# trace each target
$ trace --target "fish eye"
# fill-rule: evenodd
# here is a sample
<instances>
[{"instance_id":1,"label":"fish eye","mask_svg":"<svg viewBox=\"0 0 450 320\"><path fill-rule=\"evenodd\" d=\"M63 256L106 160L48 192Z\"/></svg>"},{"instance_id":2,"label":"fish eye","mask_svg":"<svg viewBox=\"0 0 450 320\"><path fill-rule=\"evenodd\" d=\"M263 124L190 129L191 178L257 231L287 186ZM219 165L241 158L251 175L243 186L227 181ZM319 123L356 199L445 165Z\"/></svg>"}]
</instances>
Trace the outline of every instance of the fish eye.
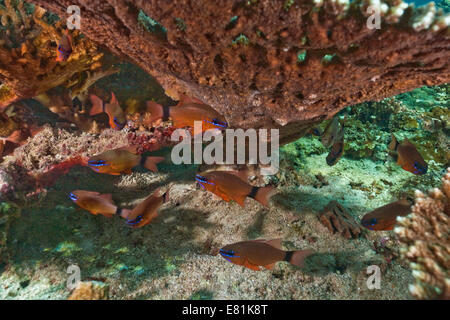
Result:
<instances>
[{"instance_id":1,"label":"fish eye","mask_svg":"<svg viewBox=\"0 0 450 320\"><path fill-rule=\"evenodd\" d=\"M204 182L208 182L208 179L207 178L200 175L196 175L196 180L199 181Z\"/></svg>"},{"instance_id":2,"label":"fish eye","mask_svg":"<svg viewBox=\"0 0 450 320\"><path fill-rule=\"evenodd\" d=\"M78 200L78 197L72 193L70 193L69 196L71 200L76 201Z\"/></svg>"},{"instance_id":3,"label":"fish eye","mask_svg":"<svg viewBox=\"0 0 450 320\"><path fill-rule=\"evenodd\" d=\"M376 218L372 218L370 221L370 225L373 226L377 223L377 219Z\"/></svg>"},{"instance_id":4,"label":"fish eye","mask_svg":"<svg viewBox=\"0 0 450 320\"><path fill-rule=\"evenodd\" d=\"M220 249L219 252L222 256L227 257L240 257L238 256L237 256L233 250L228 250Z\"/></svg>"},{"instance_id":5,"label":"fish eye","mask_svg":"<svg viewBox=\"0 0 450 320\"><path fill-rule=\"evenodd\" d=\"M130 220L127 219L126 223L129 225L133 225L137 224L142 220L142 216L137 216L139 217L134 218L136 219Z\"/></svg>"},{"instance_id":6,"label":"fish eye","mask_svg":"<svg viewBox=\"0 0 450 320\"><path fill-rule=\"evenodd\" d=\"M204 183L206 183L212 185L216 185L212 182L209 182L207 178L200 175L196 175L196 181L200 183L200 185L204 188L203 182Z\"/></svg>"}]
</instances>

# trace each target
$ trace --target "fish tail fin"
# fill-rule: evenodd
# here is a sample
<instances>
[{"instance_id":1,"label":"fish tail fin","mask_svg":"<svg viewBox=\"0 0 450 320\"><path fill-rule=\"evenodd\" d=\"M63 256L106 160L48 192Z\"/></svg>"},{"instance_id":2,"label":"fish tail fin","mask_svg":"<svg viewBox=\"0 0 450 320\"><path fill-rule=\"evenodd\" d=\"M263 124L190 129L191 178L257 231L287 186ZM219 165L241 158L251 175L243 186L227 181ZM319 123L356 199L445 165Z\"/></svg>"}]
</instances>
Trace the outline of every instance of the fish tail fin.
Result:
<instances>
[{"instance_id":1,"label":"fish tail fin","mask_svg":"<svg viewBox=\"0 0 450 320\"><path fill-rule=\"evenodd\" d=\"M259 187L254 197L255 200L259 202L263 205L267 207L269 207L269 201L275 190L272 186L268 186L264 187Z\"/></svg>"},{"instance_id":2,"label":"fish tail fin","mask_svg":"<svg viewBox=\"0 0 450 320\"><path fill-rule=\"evenodd\" d=\"M150 117L150 122L152 123L157 120L162 119L164 116L164 110L163 106L152 101L147 101L147 111L150 112L151 116Z\"/></svg>"},{"instance_id":3,"label":"fish tail fin","mask_svg":"<svg viewBox=\"0 0 450 320\"><path fill-rule=\"evenodd\" d=\"M205 103L196 98L190 97L185 94L179 93L179 101L178 106L182 106L182 105L191 103L198 104L203 104Z\"/></svg>"},{"instance_id":4,"label":"fish tail fin","mask_svg":"<svg viewBox=\"0 0 450 320\"><path fill-rule=\"evenodd\" d=\"M300 267L304 267L305 265L304 260L309 256L314 253L314 251L310 249L306 249L308 250L287 251L286 254L285 261L286 261L296 266Z\"/></svg>"},{"instance_id":5,"label":"fish tail fin","mask_svg":"<svg viewBox=\"0 0 450 320\"><path fill-rule=\"evenodd\" d=\"M103 101L97 96L93 94L91 94L90 97L90 99L92 103L92 107L90 111L90 114L91 116L106 112L105 111L105 109Z\"/></svg>"},{"instance_id":6,"label":"fish tail fin","mask_svg":"<svg viewBox=\"0 0 450 320\"><path fill-rule=\"evenodd\" d=\"M143 164L144 167L154 172L158 172L157 165L159 163L165 160L165 158L163 157L153 157L149 156L144 159Z\"/></svg>"},{"instance_id":7,"label":"fish tail fin","mask_svg":"<svg viewBox=\"0 0 450 320\"><path fill-rule=\"evenodd\" d=\"M395 135L391 133L392 140L391 141L388 147L391 150L396 151L399 144L397 139L396 139Z\"/></svg>"}]
</instances>

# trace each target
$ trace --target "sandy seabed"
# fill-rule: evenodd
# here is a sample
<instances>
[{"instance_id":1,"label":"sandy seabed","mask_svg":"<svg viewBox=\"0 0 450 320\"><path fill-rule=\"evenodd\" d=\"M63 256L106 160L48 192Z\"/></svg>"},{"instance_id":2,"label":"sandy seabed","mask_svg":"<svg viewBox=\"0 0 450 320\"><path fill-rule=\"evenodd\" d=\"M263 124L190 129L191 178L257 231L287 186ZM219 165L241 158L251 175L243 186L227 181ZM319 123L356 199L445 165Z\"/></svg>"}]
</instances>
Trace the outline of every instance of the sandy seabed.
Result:
<instances>
[{"instance_id":1,"label":"sandy seabed","mask_svg":"<svg viewBox=\"0 0 450 320\"><path fill-rule=\"evenodd\" d=\"M389 238L391 246L395 247L396 241L393 232L365 232L361 238L347 240L339 234L332 234L317 220L317 215L330 200L336 200L346 207L357 221L368 211L394 200L394 196L416 176L393 166L366 160L355 161L344 158L332 168L325 164L326 154L310 156L302 170L309 176L323 176L322 185L280 185L269 210L252 199L247 199L244 209L234 202L228 203L196 186L193 180L197 167L162 164L159 175L140 169L127 176L118 177L98 174L85 167L76 167L57 181L40 203L23 210L21 217L12 223L7 245L11 255L10 265L4 266L0 278L0 299L66 299L71 292L66 287L68 266L74 264L80 267L82 280L97 280L108 284L110 299L411 299L407 285L413 281L409 267L398 258L391 261L375 250L374 243L384 237ZM173 182L169 202L161 208L160 215L152 224L140 229L131 229L118 217L109 219L102 216L94 216L76 207L67 196L68 192L75 189L95 190L104 193L113 193L114 200L122 207L132 207L158 187ZM284 250L313 248L316 252L303 270L280 261L272 270L254 271L232 264L215 254L217 249L227 244L249 239L282 237ZM369 265L379 265L382 272L380 289L368 289L367 284Z\"/></svg>"}]
</instances>

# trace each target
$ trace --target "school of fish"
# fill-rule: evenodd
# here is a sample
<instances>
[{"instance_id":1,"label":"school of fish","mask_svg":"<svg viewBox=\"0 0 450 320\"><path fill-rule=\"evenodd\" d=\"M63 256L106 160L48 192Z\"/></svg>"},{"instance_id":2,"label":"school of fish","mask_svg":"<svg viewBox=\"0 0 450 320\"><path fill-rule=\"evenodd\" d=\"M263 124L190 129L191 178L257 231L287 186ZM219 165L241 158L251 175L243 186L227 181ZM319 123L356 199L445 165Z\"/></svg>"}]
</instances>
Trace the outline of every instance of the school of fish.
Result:
<instances>
[{"instance_id":1,"label":"school of fish","mask_svg":"<svg viewBox=\"0 0 450 320\"><path fill-rule=\"evenodd\" d=\"M95 191L83 190L74 190L67 196L78 206L94 215L100 215L110 218L116 216L121 217L130 228L141 228L151 223L158 217L160 208L169 201L170 187L162 187L155 190L133 208L122 208L116 205L111 194L101 194ZM271 270L277 262L283 261L298 267L304 267L306 258L315 252L310 249L287 251L282 250L282 239L260 239L229 244L219 250L220 256L233 264L257 271L262 267ZM198 172L193 179L204 191L212 193L225 202L236 201L243 209L248 198L254 199L265 207L269 207L271 198L275 191L273 186L260 187L249 184L247 172L234 170L226 171L214 171ZM228 126L225 118L210 106L198 99L179 94L179 103L174 106L163 106L152 101L147 101L147 111L150 115L150 122L156 126L162 121L172 120L172 127L193 129L195 121L202 121L202 132L211 129L225 130ZM134 167L141 166L153 172L158 172L157 164L163 162L166 158L138 154L136 146L105 151L89 158L85 165L100 174L116 175L131 174ZM360 224L371 231L385 231L394 229L397 217L408 215L411 211L411 203L403 198L364 214ZM319 128L312 128L310 133L319 137L322 145L330 150L325 162L330 166L335 165L345 152L344 129L345 120L333 117L323 131ZM400 143L393 134L389 148L396 157L401 168L416 175L427 174L428 166L414 144L406 139ZM108 104L96 95L90 94L91 109L89 115L94 116L105 113L108 117L110 127L115 130L121 130L127 126L127 117L114 93L111 91L111 98ZM56 62L66 62L73 51L71 34L66 30L58 42L56 57ZM10 136L0 138L0 150L7 143L22 143L21 132L15 129L15 124L7 119L0 120L11 127ZM44 94L36 98L46 105L70 104L74 102L58 101Z\"/></svg>"}]
</instances>

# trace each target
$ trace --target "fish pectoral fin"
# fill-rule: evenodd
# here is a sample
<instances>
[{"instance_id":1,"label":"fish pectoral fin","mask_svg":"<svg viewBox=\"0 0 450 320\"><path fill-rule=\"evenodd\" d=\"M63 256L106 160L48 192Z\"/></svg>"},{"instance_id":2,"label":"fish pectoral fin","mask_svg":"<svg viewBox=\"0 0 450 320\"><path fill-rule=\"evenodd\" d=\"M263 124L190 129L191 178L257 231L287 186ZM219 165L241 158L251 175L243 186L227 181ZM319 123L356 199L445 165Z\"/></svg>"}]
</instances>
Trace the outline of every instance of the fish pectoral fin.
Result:
<instances>
[{"instance_id":1,"label":"fish pectoral fin","mask_svg":"<svg viewBox=\"0 0 450 320\"><path fill-rule=\"evenodd\" d=\"M265 239L261 239L251 240L254 242L260 242L265 243L277 249L282 250L282 243L283 239L282 238L278 238L276 239L267 240Z\"/></svg>"},{"instance_id":2,"label":"fish pectoral fin","mask_svg":"<svg viewBox=\"0 0 450 320\"><path fill-rule=\"evenodd\" d=\"M276 262L270 264L263 266L263 267L269 270L273 270L274 266L275 266Z\"/></svg>"}]
</instances>

